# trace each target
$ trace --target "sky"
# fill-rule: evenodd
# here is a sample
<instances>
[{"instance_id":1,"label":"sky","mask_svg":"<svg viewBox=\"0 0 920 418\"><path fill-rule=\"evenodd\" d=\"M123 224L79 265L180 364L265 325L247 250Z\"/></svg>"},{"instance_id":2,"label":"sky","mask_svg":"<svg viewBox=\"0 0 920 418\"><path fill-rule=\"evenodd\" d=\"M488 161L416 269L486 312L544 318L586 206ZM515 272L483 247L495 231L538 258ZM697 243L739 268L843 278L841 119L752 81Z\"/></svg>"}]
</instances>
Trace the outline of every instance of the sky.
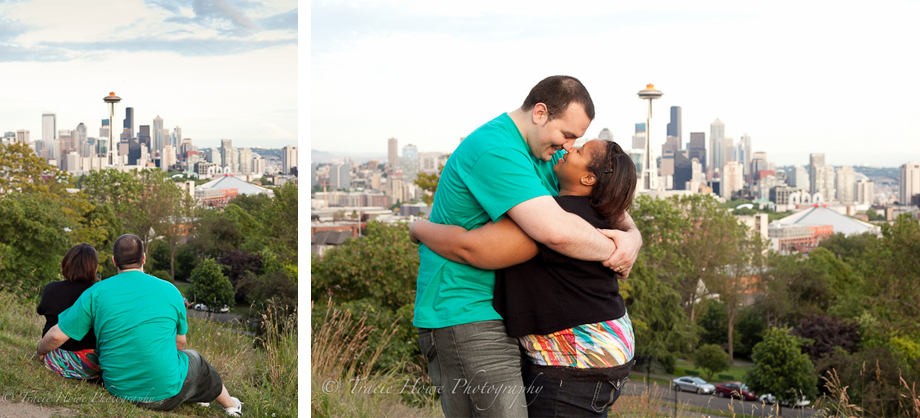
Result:
<instances>
[{"instance_id":1,"label":"sky","mask_svg":"<svg viewBox=\"0 0 920 418\"><path fill-rule=\"evenodd\" d=\"M298 3L294 0L96 0L89 2L64 0L0 1L0 132L29 130L31 140L41 139L41 115L49 110L57 115L57 129L74 129L83 122L90 137L98 137L102 119L108 118L108 109L102 99L112 91L122 98L116 109L115 126L122 127L126 106L135 108L135 133L140 125L152 125L155 117L160 115L166 128L181 127L183 138L191 138L198 147L217 147L222 139L233 139L233 147L259 147L278 148L298 142Z\"/></svg>"},{"instance_id":2,"label":"sky","mask_svg":"<svg viewBox=\"0 0 920 418\"><path fill-rule=\"evenodd\" d=\"M387 138L397 137L400 149L411 142L422 152L451 152L462 137L499 114L518 108L533 85L548 75L564 74L580 78L592 96L597 113L584 138L591 139L608 127L617 141L630 147L636 124L645 121L646 109L636 93L650 83L665 94L653 103L652 146L664 144L670 106L682 106L683 142L689 142L689 132L705 132L708 147L710 124L717 118L725 124L725 134L737 143L743 133L751 136L754 150L766 152L769 161L779 165L808 164L808 153L824 153L827 165L899 166L909 161L920 162L920 78L917 74L920 2L883 0L872 2L824 2L778 1L769 3L733 2L619 2L497 1L434 2L425 0L381 1L312 1L310 54L311 104L309 127L312 151L387 153Z\"/></svg>"}]
</instances>

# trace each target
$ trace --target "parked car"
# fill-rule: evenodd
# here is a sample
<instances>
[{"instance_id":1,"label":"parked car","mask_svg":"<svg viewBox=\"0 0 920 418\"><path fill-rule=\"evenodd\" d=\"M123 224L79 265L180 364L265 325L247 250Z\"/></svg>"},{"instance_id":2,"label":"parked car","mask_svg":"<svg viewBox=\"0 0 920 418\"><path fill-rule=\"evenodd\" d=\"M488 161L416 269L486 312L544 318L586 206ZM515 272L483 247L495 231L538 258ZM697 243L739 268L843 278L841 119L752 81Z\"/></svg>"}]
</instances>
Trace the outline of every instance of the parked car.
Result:
<instances>
[{"instance_id":1,"label":"parked car","mask_svg":"<svg viewBox=\"0 0 920 418\"><path fill-rule=\"evenodd\" d=\"M208 309L206 305L202 303L200 303L193 306L193 307L195 310L204 311Z\"/></svg>"},{"instance_id":2,"label":"parked car","mask_svg":"<svg viewBox=\"0 0 920 418\"><path fill-rule=\"evenodd\" d=\"M810 402L804 394L798 400L794 402L794 406L791 401L784 401L780 402L781 406L794 407L802 407L806 406L810 404ZM763 394L758 399L762 402L769 404L773 404L777 403L776 398L771 394Z\"/></svg>"},{"instance_id":3,"label":"parked car","mask_svg":"<svg viewBox=\"0 0 920 418\"><path fill-rule=\"evenodd\" d=\"M224 313L229 312L229 308L228 305L223 305L223 307L219 309L220 314L221 313Z\"/></svg>"},{"instance_id":4,"label":"parked car","mask_svg":"<svg viewBox=\"0 0 920 418\"><path fill-rule=\"evenodd\" d=\"M727 397L738 398L751 401L757 398L755 394L744 384L739 382L726 382L715 385L715 394L720 397Z\"/></svg>"},{"instance_id":5,"label":"parked car","mask_svg":"<svg viewBox=\"0 0 920 418\"><path fill-rule=\"evenodd\" d=\"M712 394L715 390L715 386L698 377L688 376L683 376L672 380L672 386L675 391L688 391L700 394Z\"/></svg>"}]
</instances>

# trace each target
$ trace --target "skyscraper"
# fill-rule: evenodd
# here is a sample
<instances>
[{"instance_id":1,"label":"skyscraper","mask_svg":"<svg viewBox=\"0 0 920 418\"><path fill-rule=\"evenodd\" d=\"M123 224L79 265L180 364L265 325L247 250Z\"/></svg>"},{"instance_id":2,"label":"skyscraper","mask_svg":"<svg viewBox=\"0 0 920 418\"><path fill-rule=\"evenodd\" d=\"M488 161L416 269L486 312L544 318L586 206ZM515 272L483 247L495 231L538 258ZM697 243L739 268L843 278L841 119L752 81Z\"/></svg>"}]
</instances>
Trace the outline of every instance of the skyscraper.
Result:
<instances>
[{"instance_id":1,"label":"skyscraper","mask_svg":"<svg viewBox=\"0 0 920 418\"><path fill-rule=\"evenodd\" d=\"M815 178L814 182L815 186L815 193L820 193L825 201L833 201L836 197L836 185L835 170L833 166L816 165Z\"/></svg>"},{"instance_id":2,"label":"skyscraper","mask_svg":"<svg viewBox=\"0 0 920 418\"><path fill-rule=\"evenodd\" d=\"M743 153L742 158L738 161L742 161L744 164L744 169L749 181L753 181L753 168L751 163L753 156L753 151L752 147L751 138L746 132L741 136L740 143L742 145Z\"/></svg>"},{"instance_id":3,"label":"skyscraper","mask_svg":"<svg viewBox=\"0 0 920 418\"><path fill-rule=\"evenodd\" d=\"M704 171L705 172L707 165L705 141L705 132L690 132L690 138L689 153L688 158L691 159L696 158Z\"/></svg>"},{"instance_id":4,"label":"skyscraper","mask_svg":"<svg viewBox=\"0 0 920 418\"><path fill-rule=\"evenodd\" d=\"M403 165L402 163L403 171L403 179L410 184L414 183L418 175L419 170L418 167L419 160L417 147L409 143L407 146L403 148Z\"/></svg>"},{"instance_id":5,"label":"skyscraper","mask_svg":"<svg viewBox=\"0 0 920 418\"><path fill-rule=\"evenodd\" d=\"M724 124L717 118L710 126L711 130L710 135L709 160L711 164L709 172L714 172L717 168L721 168L724 164L726 160L723 156L724 150L723 140L724 136Z\"/></svg>"},{"instance_id":6,"label":"skyscraper","mask_svg":"<svg viewBox=\"0 0 920 418\"><path fill-rule=\"evenodd\" d=\"M282 148L282 171L284 175L290 174L293 168L298 166L297 146L289 145Z\"/></svg>"},{"instance_id":7,"label":"skyscraper","mask_svg":"<svg viewBox=\"0 0 920 418\"><path fill-rule=\"evenodd\" d=\"M167 146L166 139L163 134L163 120L159 115L153 120L152 131L152 140L153 146L150 151L151 155L155 155L159 152L162 157L162 149L166 144Z\"/></svg>"},{"instance_id":8,"label":"skyscraper","mask_svg":"<svg viewBox=\"0 0 920 418\"><path fill-rule=\"evenodd\" d=\"M137 137L137 141L139 145L147 149L149 154L153 154L153 149L151 145L150 125L140 125Z\"/></svg>"},{"instance_id":9,"label":"skyscraper","mask_svg":"<svg viewBox=\"0 0 920 418\"><path fill-rule=\"evenodd\" d=\"M610 141L613 141L613 136L609 129L607 128L603 128L601 132L599 133L598 138L599 139Z\"/></svg>"},{"instance_id":10,"label":"skyscraper","mask_svg":"<svg viewBox=\"0 0 920 418\"><path fill-rule=\"evenodd\" d=\"M16 142L17 142L28 145L30 144L30 131L21 129L16 131Z\"/></svg>"},{"instance_id":11,"label":"skyscraper","mask_svg":"<svg viewBox=\"0 0 920 418\"><path fill-rule=\"evenodd\" d=\"M126 115L123 124L124 134L126 134L128 138L134 137L134 111L133 107L128 107L125 109Z\"/></svg>"},{"instance_id":12,"label":"skyscraper","mask_svg":"<svg viewBox=\"0 0 920 418\"><path fill-rule=\"evenodd\" d=\"M96 142L96 150L95 150L97 154L107 154L109 146L108 142L109 138L110 123L109 119L102 119L102 124L99 133L99 137Z\"/></svg>"},{"instance_id":13,"label":"skyscraper","mask_svg":"<svg viewBox=\"0 0 920 418\"><path fill-rule=\"evenodd\" d=\"M900 187L899 194L899 203L902 205L909 205L911 201L911 197L920 193L920 164L912 162L908 162L899 167L899 183Z\"/></svg>"},{"instance_id":14,"label":"skyscraper","mask_svg":"<svg viewBox=\"0 0 920 418\"><path fill-rule=\"evenodd\" d=\"M239 172L244 175L252 174L252 153L251 149L247 148L239 148Z\"/></svg>"},{"instance_id":15,"label":"skyscraper","mask_svg":"<svg viewBox=\"0 0 920 418\"><path fill-rule=\"evenodd\" d=\"M813 194L817 191L817 181L818 177L817 172L817 167L824 166L825 162L824 153L812 153L809 157L809 171L810 185L809 192Z\"/></svg>"},{"instance_id":16,"label":"skyscraper","mask_svg":"<svg viewBox=\"0 0 920 418\"><path fill-rule=\"evenodd\" d=\"M870 204L870 205L874 203L874 182L871 180L861 180L856 183L856 190L855 203L860 204Z\"/></svg>"},{"instance_id":17,"label":"skyscraper","mask_svg":"<svg viewBox=\"0 0 920 418\"><path fill-rule=\"evenodd\" d=\"M46 144L52 144L55 139L57 139L56 132L57 134L56 121L56 114L51 112L44 112L42 116L42 141Z\"/></svg>"},{"instance_id":18,"label":"skyscraper","mask_svg":"<svg viewBox=\"0 0 920 418\"><path fill-rule=\"evenodd\" d=\"M388 139L388 163L391 170L396 168L398 164L398 147L397 142L398 142L396 138L392 137Z\"/></svg>"},{"instance_id":19,"label":"skyscraper","mask_svg":"<svg viewBox=\"0 0 920 418\"><path fill-rule=\"evenodd\" d=\"M670 121L667 125L667 136L672 136L677 138L679 144L682 144L682 111L680 106L670 106ZM676 152L680 150L679 149L674 151Z\"/></svg>"},{"instance_id":20,"label":"skyscraper","mask_svg":"<svg viewBox=\"0 0 920 418\"><path fill-rule=\"evenodd\" d=\"M809 171L803 165L795 165L789 172L787 177L789 185L800 190L810 190L811 186Z\"/></svg>"},{"instance_id":21,"label":"skyscraper","mask_svg":"<svg viewBox=\"0 0 920 418\"><path fill-rule=\"evenodd\" d=\"M73 132L75 148L78 152L82 149L83 145L87 140L87 129L83 123L79 123L75 130Z\"/></svg>"},{"instance_id":22,"label":"skyscraper","mask_svg":"<svg viewBox=\"0 0 920 418\"><path fill-rule=\"evenodd\" d=\"M632 149L639 149L643 150L643 156L644 154L646 134L645 123L635 123L635 133L632 137Z\"/></svg>"},{"instance_id":23,"label":"skyscraper","mask_svg":"<svg viewBox=\"0 0 920 418\"><path fill-rule=\"evenodd\" d=\"M726 163L723 167L721 174L720 195L727 200L731 200L732 192L743 189L743 169L740 162L731 161Z\"/></svg>"},{"instance_id":24,"label":"skyscraper","mask_svg":"<svg viewBox=\"0 0 920 418\"><path fill-rule=\"evenodd\" d=\"M855 180L855 172L851 167L843 166L838 169L836 173L836 197L837 201L843 204L850 204L854 202Z\"/></svg>"}]
</instances>

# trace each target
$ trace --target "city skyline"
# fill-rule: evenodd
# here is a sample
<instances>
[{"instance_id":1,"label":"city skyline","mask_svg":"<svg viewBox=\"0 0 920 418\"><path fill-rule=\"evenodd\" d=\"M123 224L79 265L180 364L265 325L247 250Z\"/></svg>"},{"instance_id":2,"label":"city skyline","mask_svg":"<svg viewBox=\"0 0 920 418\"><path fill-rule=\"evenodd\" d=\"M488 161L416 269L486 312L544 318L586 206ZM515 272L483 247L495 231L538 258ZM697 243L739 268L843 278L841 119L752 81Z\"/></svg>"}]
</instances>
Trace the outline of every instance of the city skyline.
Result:
<instances>
[{"instance_id":1,"label":"city skyline","mask_svg":"<svg viewBox=\"0 0 920 418\"><path fill-rule=\"evenodd\" d=\"M332 152L358 149L385 154L387 138L417 145L419 150L451 152L465 135L500 113L516 109L534 84L548 75L567 74L580 78L591 93L598 113L584 137L594 138L607 127L619 143L629 144L635 124L645 120L645 108L634 94L650 82L665 95L655 103L652 145L658 147L665 143L670 106L681 106L684 149L690 132L706 132L708 145L710 123L718 118L725 124L725 138L750 136L754 152L766 152L777 165L807 164L809 153L826 153L828 164L896 167L920 158L919 133L912 129L911 119L919 110L920 81L910 73L910 58L903 48L918 34L909 18L920 10L920 5L897 1L842 7L784 2L767 9L735 3L603 5L586 9L539 2L526 9L507 4L473 3L459 7L410 1L384 3L314 3L311 53L312 101L325 104L311 110L312 150Z\"/></svg>"},{"instance_id":2,"label":"city skyline","mask_svg":"<svg viewBox=\"0 0 920 418\"><path fill-rule=\"evenodd\" d=\"M141 0L95 2L88 4L54 0L0 2L0 72L9 81L0 92L0 131L30 130L31 139L41 138L42 113L49 112L57 114L57 129L74 129L82 122L94 138L108 112L102 98L112 92L123 98L117 107L114 126L120 127L127 107L135 108L134 125L152 125L156 116L165 120L164 128L182 127L184 135L203 147L218 147L220 139L228 138L276 149L298 141L297 58L298 4L291 0L234 1L230 0L213 2Z\"/></svg>"}]
</instances>

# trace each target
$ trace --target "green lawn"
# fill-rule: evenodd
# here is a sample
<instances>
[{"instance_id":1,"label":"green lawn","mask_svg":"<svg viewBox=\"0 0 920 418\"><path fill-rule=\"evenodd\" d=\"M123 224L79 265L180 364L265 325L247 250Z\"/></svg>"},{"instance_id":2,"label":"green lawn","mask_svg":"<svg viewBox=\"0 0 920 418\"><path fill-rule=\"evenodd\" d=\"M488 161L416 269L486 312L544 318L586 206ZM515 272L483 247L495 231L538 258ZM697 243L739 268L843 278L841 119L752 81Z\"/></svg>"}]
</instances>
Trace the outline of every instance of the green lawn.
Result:
<instances>
[{"instance_id":1,"label":"green lawn","mask_svg":"<svg viewBox=\"0 0 920 418\"><path fill-rule=\"evenodd\" d=\"M714 374L713 375L709 383L719 383L730 380L744 382L744 377L750 368L752 366L739 366L735 365L729 370ZM677 361L673 377L679 377L687 375L688 370L696 372L696 375L706 379L706 377L703 372L692 365L692 363L685 361ZM730 379L725 379L719 375L729 375L733 377Z\"/></svg>"}]
</instances>

